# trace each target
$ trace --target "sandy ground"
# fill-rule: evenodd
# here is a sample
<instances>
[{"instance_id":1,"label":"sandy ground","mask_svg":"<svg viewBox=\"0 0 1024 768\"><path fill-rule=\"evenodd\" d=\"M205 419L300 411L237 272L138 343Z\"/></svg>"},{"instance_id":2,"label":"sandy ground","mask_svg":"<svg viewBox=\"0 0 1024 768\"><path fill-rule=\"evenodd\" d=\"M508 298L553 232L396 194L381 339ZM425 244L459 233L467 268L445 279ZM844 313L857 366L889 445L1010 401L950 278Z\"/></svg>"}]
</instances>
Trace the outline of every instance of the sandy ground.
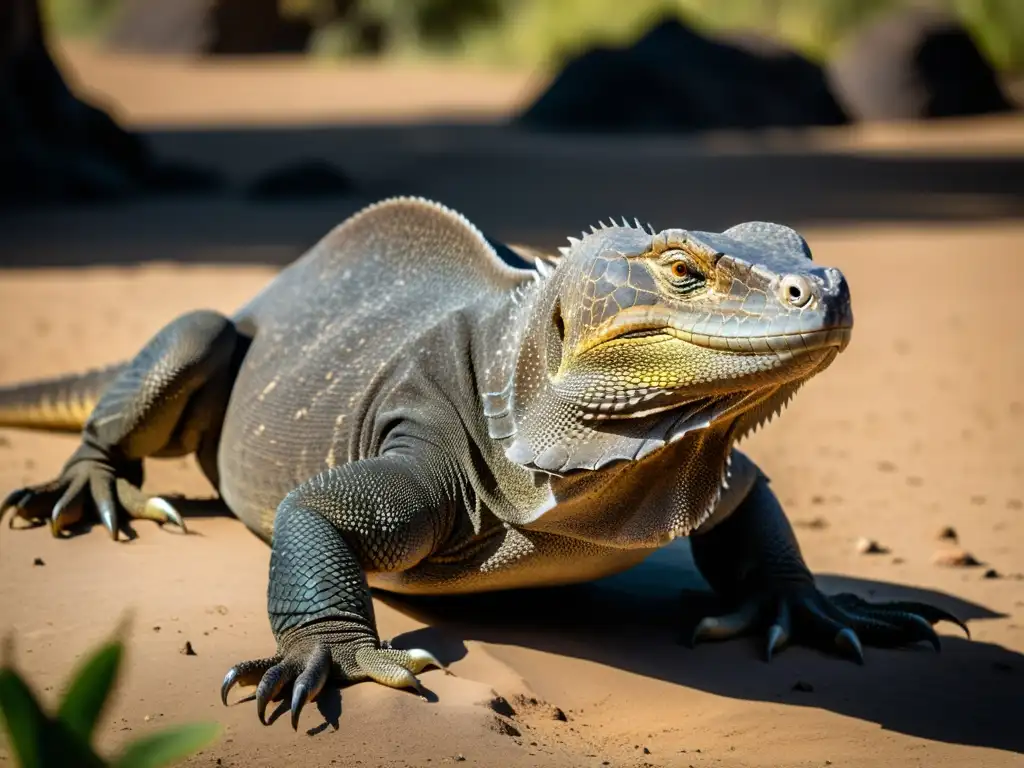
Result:
<instances>
[{"instance_id":1,"label":"sandy ground","mask_svg":"<svg viewBox=\"0 0 1024 768\"><path fill-rule=\"evenodd\" d=\"M973 640L942 624L943 649L868 650L865 668L803 648L790 648L766 666L753 639L688 649L676 643L686 606L679 591L702 589L682 542L620 577L576 588L433 602L377 601L380 633L401 645L430 647L456 674L424 673L432 701L366 684L327 694L293 734L285 719L263 728L250 702L222 708L217 691L222 674L237 660L267 655L273 648L264 606L269 550L236 521L196 504L187 537L139 522L136 540L115 545L100 531L56 541L44 530L0 532L0 632L14 631L18 663L50 702L79 658L128 612L133 617L129 659L122 686L100 732L105 749L173 722L212 718L225 726L219 742L192 760L194 765L579 766L1020 766L1024 746L1024 447L1024 318L1018 310L1024 274L1023 125L1018 119L830 134L813 142L786 137L718 146L685 140L601 141L527 137L484 126L457 129L419 124L453 99L435 92L408 124L373 129L191 130L155 133L157 146L187 159L215 163L235 182L304 152L346 159L364 184L352 198L311 204L252 206L229 196L21 214L0 220L1 383L48 375L122 359L176 313L201 306L231 311L256 291L286 262L364 200L400 189L428 193L467 211L502 237L548 245L608 213L650 216L659 226L717 227L744 218L776 218L802 224L819 260L843 268L852 286L857 324L851 348L775 422L744 445L770 475L794 522L807 559L826 590L931 600L969 620ZM76 444L74 439L0 430L0 488L47 480ZM175 122L151 113L153 82L132 69L106 82L85 59L77 71L90 83L111 82L108 94L141 124ZM213 492L188 460L150 463L147 488L203 498ZM982 566L952 569L933 564L942 526L951 526ZM174 86L193 117L202 111L200 75L175 62ZM261 73L220 70L209 75L257 86ZM858 555L855 541L876 538L885 554ZM507 94L480 109L498 115L512 103ZM187 639L197 655L178 653Z\"/></svg>"}]
</instances>

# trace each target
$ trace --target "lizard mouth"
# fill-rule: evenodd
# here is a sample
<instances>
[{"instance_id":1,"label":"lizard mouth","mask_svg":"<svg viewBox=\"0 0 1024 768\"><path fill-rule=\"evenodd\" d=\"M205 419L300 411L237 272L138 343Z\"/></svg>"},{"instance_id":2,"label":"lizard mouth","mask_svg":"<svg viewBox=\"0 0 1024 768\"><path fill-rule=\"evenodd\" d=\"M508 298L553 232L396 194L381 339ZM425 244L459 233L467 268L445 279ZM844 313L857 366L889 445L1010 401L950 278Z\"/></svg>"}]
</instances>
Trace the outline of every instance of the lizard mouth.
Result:
<instances>
[{"instance_id":1,"label":"lizard mouth","mask_svg":"<svg viewBox=\"0 0 1024 768\"><path fill-rule=\"evenodd\" d=\"M771 370L753 371L706 386L661 386L639 385L614 391L606 391L582 400L575 398L571 387L566 387L558 393L568 401L574 402L583 420L591 422L642 418L678 410L681 418L694 424L704 421L706 416L711 424L733 413L738 413L764 396L765 392L795 380L805 379L827 366L849 340L848 330L838 336L832 331L822 331L808 340L790 341L794 348L769 352L760 356L771 357L775 364ZM680 343L681 339L662 333L650 336L652 340ZM740 356L753 357L756 353L731 351Z\"/></svg>"},{"instance_id":2,"label":"lizard mouth","mask_svg":"<svg viewBox=\"0 0 1024 768\"><path fill-rule=\"evenodd\" d=\"M849 344L852 328L848 325L813 331L759 336L710 336L668 326L656 332L640 331L619 338L652 336L663 334L706 349L739 354L777 354L810 352L834 346L841 351Z\"/></svg>"}]
</instances>

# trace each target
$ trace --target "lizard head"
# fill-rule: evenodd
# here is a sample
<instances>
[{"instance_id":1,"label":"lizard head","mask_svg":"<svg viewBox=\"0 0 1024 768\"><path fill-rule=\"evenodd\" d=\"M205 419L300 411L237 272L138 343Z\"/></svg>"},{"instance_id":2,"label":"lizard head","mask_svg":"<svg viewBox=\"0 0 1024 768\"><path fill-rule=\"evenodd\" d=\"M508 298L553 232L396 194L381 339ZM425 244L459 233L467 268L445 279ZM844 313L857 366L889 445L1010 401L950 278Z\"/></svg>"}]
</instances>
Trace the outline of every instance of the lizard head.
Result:
<instances>
[{"instance_id":1,"label":"lizard head","mask_svg":"<svg viewBox=\"0 0 1024 768\"><path fill-rule=\"evenodd\" d=\"M637 460L691 433L715 427L727 428L731 442L777 413L804 381L825 368L848 343L852 326L849 291L843 275L836 269L815 264L805 241L795 230L774 224L752 221L718 233L670 229L654 233L637 226L601 226L564 249L561 260L540 285L519 350L515 371L505 396L507 419L491 435L503 439L507 458L524 466L556 474L597 469L618 461ZM490 413L501 412L500 402L491 404Z\"/></svg>"}]
</instances>

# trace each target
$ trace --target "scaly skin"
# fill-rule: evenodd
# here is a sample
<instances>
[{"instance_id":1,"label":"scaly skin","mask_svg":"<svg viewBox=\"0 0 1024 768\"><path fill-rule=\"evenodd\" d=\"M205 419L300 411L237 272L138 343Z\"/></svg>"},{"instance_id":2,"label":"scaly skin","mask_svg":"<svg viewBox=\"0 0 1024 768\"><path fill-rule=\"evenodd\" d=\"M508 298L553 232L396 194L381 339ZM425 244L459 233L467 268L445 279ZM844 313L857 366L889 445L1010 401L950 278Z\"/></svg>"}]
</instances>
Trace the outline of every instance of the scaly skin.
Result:
<instances>
[{"instance_id":1,"label":"scaly skin","mask_svg":"<svg viewBox=\"0 0 1024 768\"><path fill-rule=\"evenodd\" d=\"M207 311L185 315L160 332L105 390L85 427L82 446L53 484L14 492L7 500L18 518L65 527L78 514L71 502L90 501L113 534L121 514L175 521L170 505L138 492L143 457L195 452L231 510L272 545L267 609L278 646L274 656L233 666L221 686L225 702L233 684L257 684L257 713L291 686L292 723L329 680L418 687L415 674L436 661L426 650L395 651L378 638L369 587L412 593L457 593L584 581L628 568L677 536L691 536L696 562L711 584L736 610L700 621L693 640L731 637L764 628L768 658L790 640L828 647L862 661L862 641L879 646L938 640L930 624L952 616L924 604L870 604L850 595L828 597L817 591L788 523L763 474L733 446L737 439L781 409L802 383L825 368L848 343L852 321L849 293L840 271L812 263L807 245L795 231L774 224L748 223L719 234L670 229L655 234L637 224L603 225L530 271L507 265L537 253L490 242L461 216L427 200L396 199L372 206L343 223L230 319ZM0 390L0 423L23 424L10 414L27 408L24 390Z\"/></svg>"}]
</instances>

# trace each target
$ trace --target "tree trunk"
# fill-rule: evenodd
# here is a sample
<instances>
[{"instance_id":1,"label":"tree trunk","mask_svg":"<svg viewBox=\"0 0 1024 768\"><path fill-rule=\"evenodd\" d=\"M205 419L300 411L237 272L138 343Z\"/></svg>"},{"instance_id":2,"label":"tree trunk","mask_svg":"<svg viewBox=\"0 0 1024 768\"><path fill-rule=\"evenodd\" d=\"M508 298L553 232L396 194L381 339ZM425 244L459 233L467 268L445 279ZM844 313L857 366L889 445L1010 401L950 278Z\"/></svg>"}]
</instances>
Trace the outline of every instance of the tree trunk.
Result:
<instances>
[{"instance_id":1,"label":"tree trunk","mask_svg":"<svg viewBox=\"0 0 1024 768\"><path fill-rule=\"evenodd\" d=\"M6 0L0 4L0 203L30 204L34 203L121 198L152 190L206 187L214 180L209 175L189 169L157 164L142 139L120 127L106 112L78 99L69 89L48 50L45 31L38 0Z\"/></svg>"}]
</instances>

